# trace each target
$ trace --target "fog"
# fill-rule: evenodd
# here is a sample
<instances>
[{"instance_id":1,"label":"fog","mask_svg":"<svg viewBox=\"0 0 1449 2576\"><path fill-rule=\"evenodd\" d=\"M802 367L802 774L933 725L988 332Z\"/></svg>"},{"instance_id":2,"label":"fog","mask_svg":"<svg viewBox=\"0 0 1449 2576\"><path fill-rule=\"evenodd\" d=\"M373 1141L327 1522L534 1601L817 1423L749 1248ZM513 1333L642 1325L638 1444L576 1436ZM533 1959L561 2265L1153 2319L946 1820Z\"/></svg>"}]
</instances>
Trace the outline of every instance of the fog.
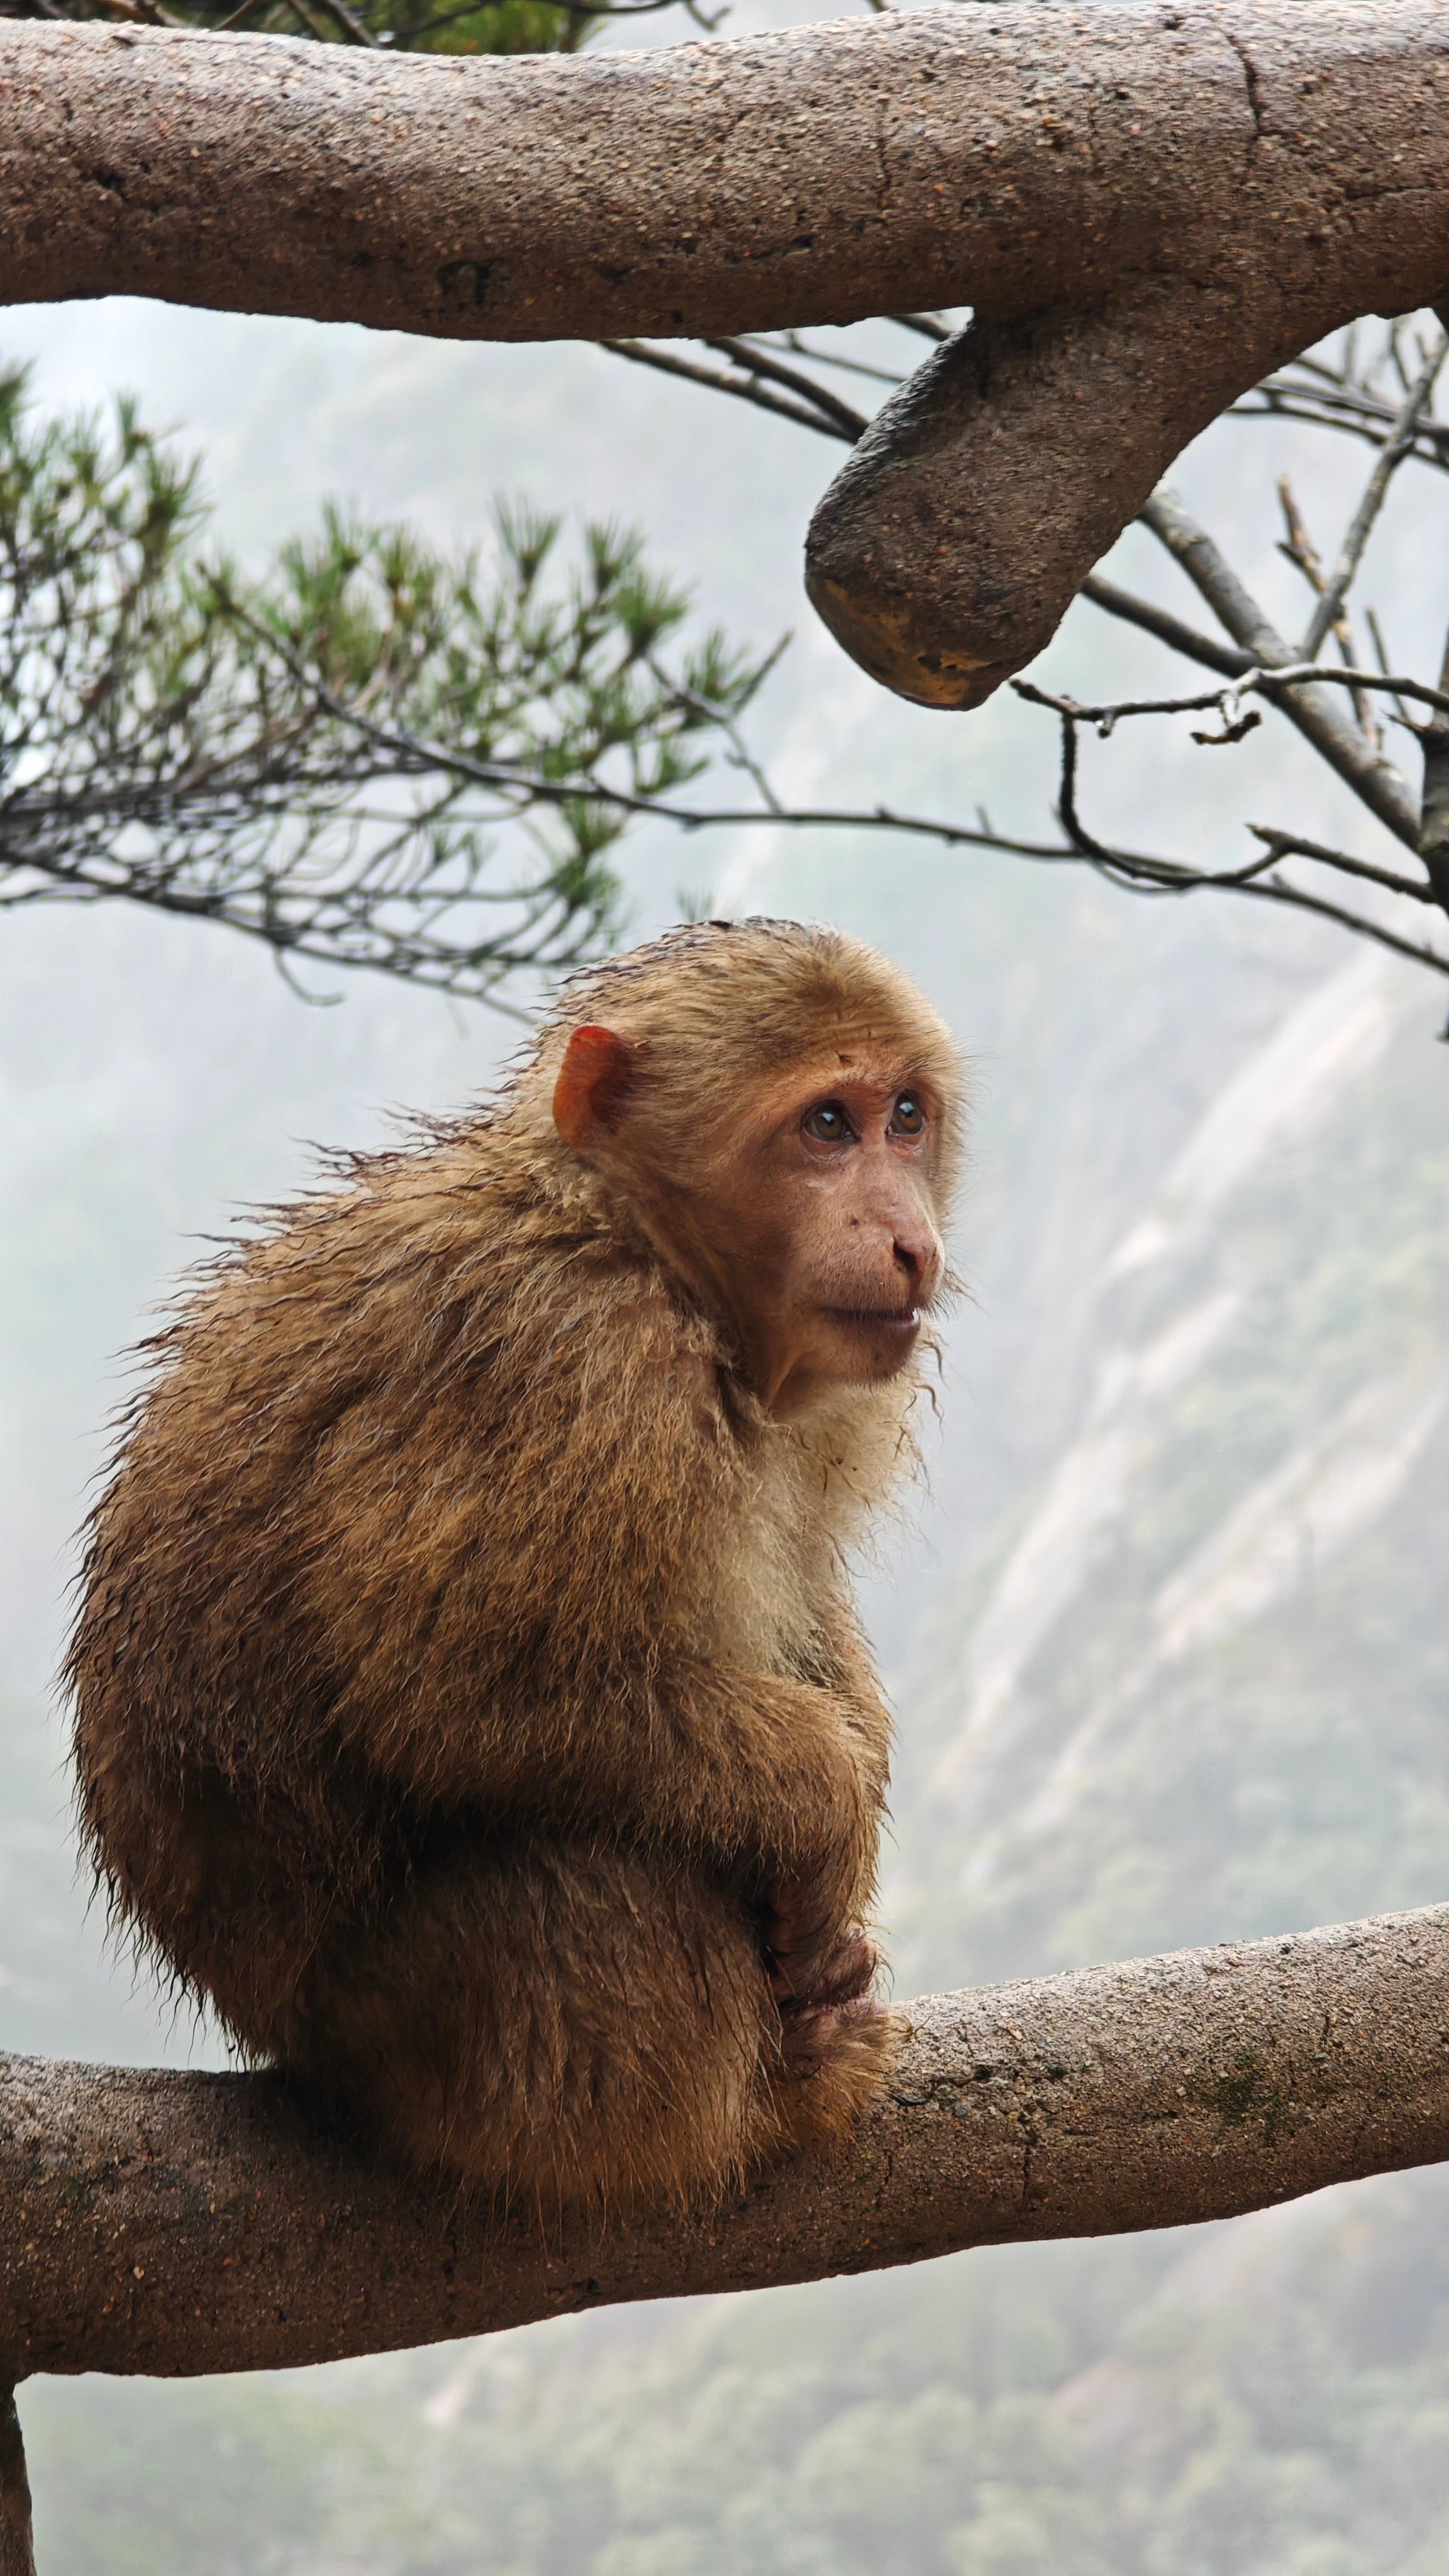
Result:
<instances>
[{"instance_id":1,"label":"fog","mask_svg":"<svg viewBox=\"0 0 1449 2576\"><path fill-rule=\"evenodd\" d=\"M887 1903L898 1992L1327 1919L1442 1895L1448 1822L1442 1589L1449 1454L1449 1083L1436 984L1323 926L1219 897L1143 902L1082 874L862 832L672 834L651 825L624 845L631 936L677 917L682 900L835 921L878 942L926 985L973 1059L974 1159L955 1248L969 1290L954 1317L929 1489L862 1580L902 1731ZM403 2360L188 2390L49 2382L27 2393L44 2576L105 2569L587 2570L607 2576L782 2568L1372 2576L1443 2565L1449 2368L1437 2182L1430 2178L1332 2193L1304 2210L1122 2246L1036 2248L748 2301L687 2303ZM484 1011L317 969L309 1008L239 936L124 909L57 906L0 919L0 2032L7 2047L148 2063L220 2062L218 2042L113 1959L72 1861L54 1675L77 1530L136 1341L179 1270L240 1211L303 1184L317 1147L375 1141L397 1109L456 1106L490 1085L518 1033ZM913 711L874 690L812 621L798 581L804 526L840 452L823 439L582 348L466 349L329 327L116 303L9 313L5 338L46 406L102 403L124 386L203 455L221 536L250 561L337 499L450 544L486 543L496 494L644 526L656 561L693 584L701 618L762 644L795 630L752 729L787 796L1043 824L1055 789L1054 729L1008 695L966 719ZM1281 727L1227 752L1149 727L1089 753L1098 814L1147 847L1241 854L1244 816L1377 846L1372 829ZM1285 619L1295 577L1274 555L1274 475L1290 464L1329 536L1360 466L1285 429L1223 423L1177 477ZM1438 662L1445 505L1427 475L1403 482L1372 573L1396 658ZM1043 668L1084 697L1162 673L1145 644L1079 605ZM1119 568L1185 604L1134 533Z\"/></svg>"}]
</instances>

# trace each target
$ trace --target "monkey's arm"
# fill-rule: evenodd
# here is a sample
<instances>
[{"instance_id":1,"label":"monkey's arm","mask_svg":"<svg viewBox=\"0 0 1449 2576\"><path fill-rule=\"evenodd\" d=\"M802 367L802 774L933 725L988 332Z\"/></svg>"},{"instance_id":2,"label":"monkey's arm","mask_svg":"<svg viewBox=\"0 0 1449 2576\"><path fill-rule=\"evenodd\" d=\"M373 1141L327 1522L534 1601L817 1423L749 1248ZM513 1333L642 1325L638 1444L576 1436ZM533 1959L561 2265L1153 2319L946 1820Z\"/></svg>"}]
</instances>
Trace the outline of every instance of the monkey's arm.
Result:
<instances>
[{"instance_id":1,"label":"monkey's arm","mask_svg":"<svg viewBox=\"0 0 1449 2576\"><path fill-rule=\"evenodd\" d=\"M877 1700L870 1710L824 1687L680 1662L660 1673L649 1734L659 1756L623 1788L619 1815L638 1815L645 1837L732 1882L757 1920L780 2003L846 2002L867 1989L875 1969L874 1951L862 1931L873 1898L885 1779L885 1714Z\"/></svg>"},{"instance_id":2,"label":"monkey's arm","mask_svg":"<svg viewBox=\"0 0 1449 2576\"><path fill-rule=\"evenodd\" d=\"M451 1402L446 1443L434 1410L417 1445L370 1437L359 1407L329 1438L312 1491L326 1526L316 1562L325 1573L334 1719L374 1767L424 1808L468 1807L628 1838L694 1857L759 1894L790 1885L810 1919L837 1926L867 1901L885 1772L884 1712L844 1615L840 1653L818 1643L810 1678L750 1669L743 1597L760 1577L760 1462L717 1405L702 1400L710 1354L672 1304L639 1296L638 1282L547 1350L534 1337L514 1370L501 1352L470 1403ZM833 1629L845 1605L830 1598L800 1623L819 1640L821 1613Z\"/></svg>"},{"instance_id":3,"label":"monkey's arm","mask_svg":"<svg viewBox=\"0 0 1449 2576\"><path fill-rule=\"evenodd\" d=\"M444 1741L423 1726L394 1728L369 1743L370 1760L412 1801L427 1809L471 1809L498 1821L629 1844L693 1863L734 1885L762 1919L789 1916L789 1945L810 1963L824 1956L869 1907L884 1785L876 1762L861 1758L857 1713L837 1694L797 1679L719 1668L693 1656L665 1654L643 1673L618 1662L594 1675L550 1669L547 1659L495 1698L475 1703L466 1745L453 1733Z\"/></svg>"},{"instance_id":4,"label":"monkey's arm","mask_svg":"<svg viewBox=\"0 0 1449 2576\"><path fill-rule=\"evenodd\" d=\"M873 1762L862 1760L855 1712L849 1702L829 1690L780 1677L717 1669L681 1657L660 1671L641 1744L645 1759L634 1780L621 1784L621 1811L634 1807L646 1835L667 1847L690 1852L748 1889L769 1912L789 1906L804 1948L826 1945L862 1915L873 1888L884 1781Z\"/></svg>"}]
</instances>

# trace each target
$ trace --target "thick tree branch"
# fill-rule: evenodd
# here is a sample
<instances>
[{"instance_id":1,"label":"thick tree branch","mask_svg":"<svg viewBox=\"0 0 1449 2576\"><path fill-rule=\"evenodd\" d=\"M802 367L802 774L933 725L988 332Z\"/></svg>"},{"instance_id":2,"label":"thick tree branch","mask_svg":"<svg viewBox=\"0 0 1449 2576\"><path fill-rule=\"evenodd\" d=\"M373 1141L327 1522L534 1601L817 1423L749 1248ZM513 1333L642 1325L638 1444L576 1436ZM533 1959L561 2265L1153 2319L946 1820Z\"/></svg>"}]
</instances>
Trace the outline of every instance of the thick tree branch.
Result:
<instances>
[{"instance_id":1,"label":"thick tree branch","mask_svg":"<svg viewBox=\"0 0 1449 2576\"><path fill-rule=\"evenodd\" d=\"M1043 646L1078 587L1190 436L1294 352L1354 314L1434 302L1449 273L1449 0L1125 0L1110 9L1053 9L1013 0L988 11L932 8L640 55L476 60L92 24L0 27L0 208L12 300L128 293L474 338L715 336L972 303L973 329L939 349L871 426L818 515L809 554L811 595L852 652L892 687L936 705L974 704Z\"/></svg>"},{"instance_id":2,"label":"thick tree branch","mask_svg":"<svg viewBox=\"0 0 1449 2576\"><path fill-rule=\"evenodd\" d=\"M837 2164L784 2172L704 2217L657 2216L546 2243L522 2215L503 2223L402 2185L309 2127L276 2078L108 2071L26 2059L0 2060L0 2371L190 2374L298 2364L446 2339L610 2302L744 2288L911 2263L967 2246L1153 2228L1239 2213L1343 2180L1449 2157L1449 1906L1277 1939L1172 1955L921 2001L906 2008L914 2030L886 2099Z\"/></svg>"},{"instance_id":3,"label":"thick tree branch","mask_svg":"<svg viewBox=\"0 0 1449 2576\"><path fill-rule=\"evenodd\" d=\"M1429 302L1449 273L1449 0L1210 0L1053 10L1049 41L1035 0L1011 0L987 13L946 6L630 56L424 57L147 27L11 24L0 30L0 198L6 213L8 299L25 301L126 292L477 339L730 333L970 302L993 314L1097 304L1129 275L1187 282L1205 252L1239 304L1394 297Z\"/></svg>"}]
</instances>

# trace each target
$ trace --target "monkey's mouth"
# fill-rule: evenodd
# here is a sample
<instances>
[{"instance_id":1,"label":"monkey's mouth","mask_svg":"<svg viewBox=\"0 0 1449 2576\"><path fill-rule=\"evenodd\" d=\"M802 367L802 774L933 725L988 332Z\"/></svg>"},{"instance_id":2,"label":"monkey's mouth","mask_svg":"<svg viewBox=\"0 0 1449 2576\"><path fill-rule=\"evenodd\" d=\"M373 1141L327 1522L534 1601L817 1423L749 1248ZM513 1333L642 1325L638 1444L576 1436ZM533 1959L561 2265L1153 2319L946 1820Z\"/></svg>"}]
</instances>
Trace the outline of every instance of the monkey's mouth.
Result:
<instances>
[{"instance_id":1,"label":"monkey's mouth","mask_svg":"<svg viewBox=\"0 0 1449 2576\"><path fill-rule=\"evenodd\" d=\"M918 1331L922 1320L919 1306L906 1309L859 1309L840 1307L826 1310L834 1320L860 1330L883 1331L906 1338Z\"/></svg>"}]
</instances>

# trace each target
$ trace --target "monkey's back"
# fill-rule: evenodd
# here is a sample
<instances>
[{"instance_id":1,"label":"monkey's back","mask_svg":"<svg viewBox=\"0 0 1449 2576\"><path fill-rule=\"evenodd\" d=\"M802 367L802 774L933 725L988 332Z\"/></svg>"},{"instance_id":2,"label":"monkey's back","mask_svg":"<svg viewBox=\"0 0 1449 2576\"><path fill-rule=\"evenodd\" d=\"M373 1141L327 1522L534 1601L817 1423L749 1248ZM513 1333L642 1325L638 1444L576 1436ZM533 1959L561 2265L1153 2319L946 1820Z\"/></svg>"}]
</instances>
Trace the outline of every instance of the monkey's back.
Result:
<instances>
[{"instance_id":1,"label":"monkey's back","mask_svg":"<svg viewBox=\"0 0 1449 2576\"><path fill-rule=\"evenodd\" d=\"M550 1452L553 1514L566 1504L556 1471L579 1448L577 1334L618 1281L619 1261L578 1204L549 1203L478 1125L354 1166L348 1186L285 1211L270 1229L200 1276L152 1347L154 1378L132 1409L114 1473L92 1517L69 1667L83 1837L119 1915L187 1988L212 1998L235 2037L258 2056L283 2055L310 1959L373 1919L465 1802L449 1768L460 1725L530 1654L527 1577L540 1535L535 1470ZM388 1764L389 1733L411 1734L408 1763ZM564 1372L550 1364L550 1343L574 1355ZM415 1748L435 1741L436 1779ZM589 1469L576 1454L564 1483Z\"/></svg>"}]
</instances>

